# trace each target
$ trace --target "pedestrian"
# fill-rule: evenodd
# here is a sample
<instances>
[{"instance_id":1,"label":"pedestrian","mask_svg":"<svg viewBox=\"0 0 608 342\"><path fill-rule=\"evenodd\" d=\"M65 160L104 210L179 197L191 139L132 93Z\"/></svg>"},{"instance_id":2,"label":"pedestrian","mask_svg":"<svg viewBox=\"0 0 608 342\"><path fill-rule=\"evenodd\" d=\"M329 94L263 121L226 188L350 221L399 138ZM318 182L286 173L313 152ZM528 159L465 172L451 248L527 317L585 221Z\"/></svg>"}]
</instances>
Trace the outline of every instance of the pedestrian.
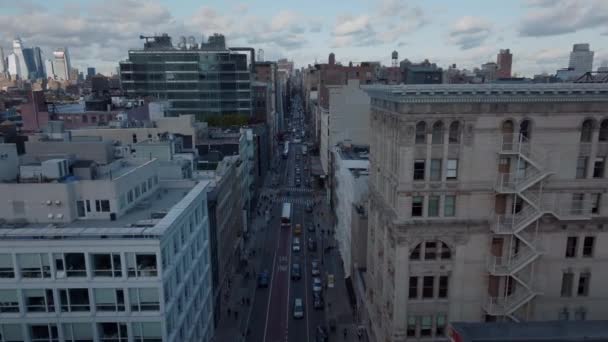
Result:
<instances>
[{"instance_id":1,"label":"pedestrian","mask_svg":"<svg viewBox=\"0 0 608 342\"><path fill-rule=\"evenodd\" d=\"M348 332L346 326L343 331L344 337L345 340L347 337Z\"/></svg>"},{"instance_id":2,"label":"pedestrian","mask_svg":"<svg viewBox=\"0 0 608 342\"><path fill-rule=\"evenodd\" d=\"M235 319L238 319L238 311L236 310L234 311Z\"/></svg>"},{"instance_id":3,"label":"pedestrian","mask_svg":"<svg viewBox=\"0 0 608 342\"><path fill-rule=\"evenodd\" d=\"M360 339L361 341L362 335L363 334L361 329L358 329L357 336L359 341Z\"/></svg>"}]
</instances>

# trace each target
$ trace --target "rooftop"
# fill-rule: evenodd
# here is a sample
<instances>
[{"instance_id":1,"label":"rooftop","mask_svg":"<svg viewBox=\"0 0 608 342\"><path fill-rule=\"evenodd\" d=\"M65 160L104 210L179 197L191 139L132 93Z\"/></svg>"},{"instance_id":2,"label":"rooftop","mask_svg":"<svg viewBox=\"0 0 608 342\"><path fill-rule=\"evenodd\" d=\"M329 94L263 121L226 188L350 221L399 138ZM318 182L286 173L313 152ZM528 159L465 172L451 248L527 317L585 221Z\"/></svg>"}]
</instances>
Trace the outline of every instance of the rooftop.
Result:
<instances>
[{"instance_id":1,"label":"rooftop","mask_svg":"<svg viewBox=\"0 0 608 342\"><path fill-rule=\"evenodd\" d=\"M122 239L145 238L156 238L162 235L179 213L185 209L198 193L208 185L210 181L193 182L187 181L167 187L161 187L153 194L132 208L125 214L114 220L79 220L64 224L26 224L16 227L5 224L0 226L0 240L23 239L88 239L93 238ZM158 217L153 219L152 214Z\"/></svg>"},{"instance_id":2,"label":"rooftop","mask_svg":"<svg viewBox=\"0 0 608 342\"><path fill-rule=\"evenodd\" d=\"M456 338L454 340L465 342L509 342L516 341L521 342L544 341L566 341L570 342L579 341L608 341L608 321L553 321L531 322L514 323L506 322L484 323L465 323L455 322L450 324L453 334L459 335L460 339Z\"/></svg>"},{"instance_id":3,"label":"rooftop","mask_svg":"<svg viewBox=\"0 0 608 342\"><path fill-rule=\"evenodd\" d=\"M346 160L369 160L369 146L363 145L355 145L340 143L338 149L341 159Z\"/></svg>"},{"instance_id":4,"label":"rooftop","mask_svg":"<svg viewBox=\"0 0 608 342\"><path fill-rule=\"evenodd\" d=\"M608 101L608 84L604 83L519 83L515 84L503 83L485 83L483 84L439 84L375 85L369 85L360 87L374 98L404 103L452 103L456 102L467 103L533 102Z\"/></svg>"}]
</instances>

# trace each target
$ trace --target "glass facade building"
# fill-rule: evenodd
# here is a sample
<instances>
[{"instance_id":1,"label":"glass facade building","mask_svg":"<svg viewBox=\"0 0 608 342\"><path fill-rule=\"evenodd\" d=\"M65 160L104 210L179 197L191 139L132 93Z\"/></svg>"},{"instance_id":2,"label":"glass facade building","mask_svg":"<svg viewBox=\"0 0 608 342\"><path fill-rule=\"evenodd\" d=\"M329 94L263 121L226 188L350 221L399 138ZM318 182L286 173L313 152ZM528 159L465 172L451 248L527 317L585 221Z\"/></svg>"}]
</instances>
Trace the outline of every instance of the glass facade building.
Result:
<instances>
[{"instance_id":1,"label":"glass facade building","mask_svg":"<svg viewBox=\"0 0 608 342\"><path fill-rule=\"evenodd\" d=\"M226 115L235 114L251 116L252 111L251 96L251 75L246 53L232 50L221 46L204 44L178 48L174 48L169 41L166 45L146 43L144 50L130 50L128 60L120 63L120 77L123 89L128 96L152 96L169 102L168 115L193 114L199 119L212 115Z\"/></svg>"}]
</instances>

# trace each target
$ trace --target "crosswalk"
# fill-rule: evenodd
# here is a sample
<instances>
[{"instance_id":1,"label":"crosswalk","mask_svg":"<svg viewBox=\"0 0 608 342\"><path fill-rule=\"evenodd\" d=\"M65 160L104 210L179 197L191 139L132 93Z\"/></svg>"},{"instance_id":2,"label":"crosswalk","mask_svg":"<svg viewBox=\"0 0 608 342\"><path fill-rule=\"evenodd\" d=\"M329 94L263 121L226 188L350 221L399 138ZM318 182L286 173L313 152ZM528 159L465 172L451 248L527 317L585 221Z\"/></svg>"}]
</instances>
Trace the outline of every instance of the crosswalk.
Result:
<instances>
[{"instance_id":1,"label":"crosswalk","mask_svg":"<svg viewBox=\"0 0 608 342\"><path fill-rule=\"evenodd\" d=\"M311 205L314 203L314 199L310 198L297 198L286 196L283 196L279 197L279 203L289 202L293 204L304 206Z\"/></svg>"},{"instance_id":2,"label":"crosswalk","mask_svg":"<svg viewBox=\"0 0 608 342\"><path fill-rule=\"evenodd\" d=\"M287 191L291 193L311 193L315 192L310 188L294 187L286 187L282 188L283 191Z\"/></svg>"}]
</instances>

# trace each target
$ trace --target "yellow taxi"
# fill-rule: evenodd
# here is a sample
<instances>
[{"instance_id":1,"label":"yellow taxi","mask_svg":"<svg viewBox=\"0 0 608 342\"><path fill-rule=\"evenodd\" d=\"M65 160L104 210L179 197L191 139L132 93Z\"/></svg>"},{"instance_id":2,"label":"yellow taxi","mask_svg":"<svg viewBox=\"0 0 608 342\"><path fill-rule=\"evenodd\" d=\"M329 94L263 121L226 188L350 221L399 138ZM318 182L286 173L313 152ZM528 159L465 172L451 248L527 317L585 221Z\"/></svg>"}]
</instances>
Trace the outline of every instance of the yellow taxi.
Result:
<instances>
[{"instance_id":1,"label":"yellow taxi","mask_svg":"<svg viewBox=\"0 0 608 342\"><path fill-rule=\"evenodd\" d=\"M294 232L293 233L297 235L301 234L302 230L301 224L296 224L294 230Z\"/></svg>"}]
</instances>

